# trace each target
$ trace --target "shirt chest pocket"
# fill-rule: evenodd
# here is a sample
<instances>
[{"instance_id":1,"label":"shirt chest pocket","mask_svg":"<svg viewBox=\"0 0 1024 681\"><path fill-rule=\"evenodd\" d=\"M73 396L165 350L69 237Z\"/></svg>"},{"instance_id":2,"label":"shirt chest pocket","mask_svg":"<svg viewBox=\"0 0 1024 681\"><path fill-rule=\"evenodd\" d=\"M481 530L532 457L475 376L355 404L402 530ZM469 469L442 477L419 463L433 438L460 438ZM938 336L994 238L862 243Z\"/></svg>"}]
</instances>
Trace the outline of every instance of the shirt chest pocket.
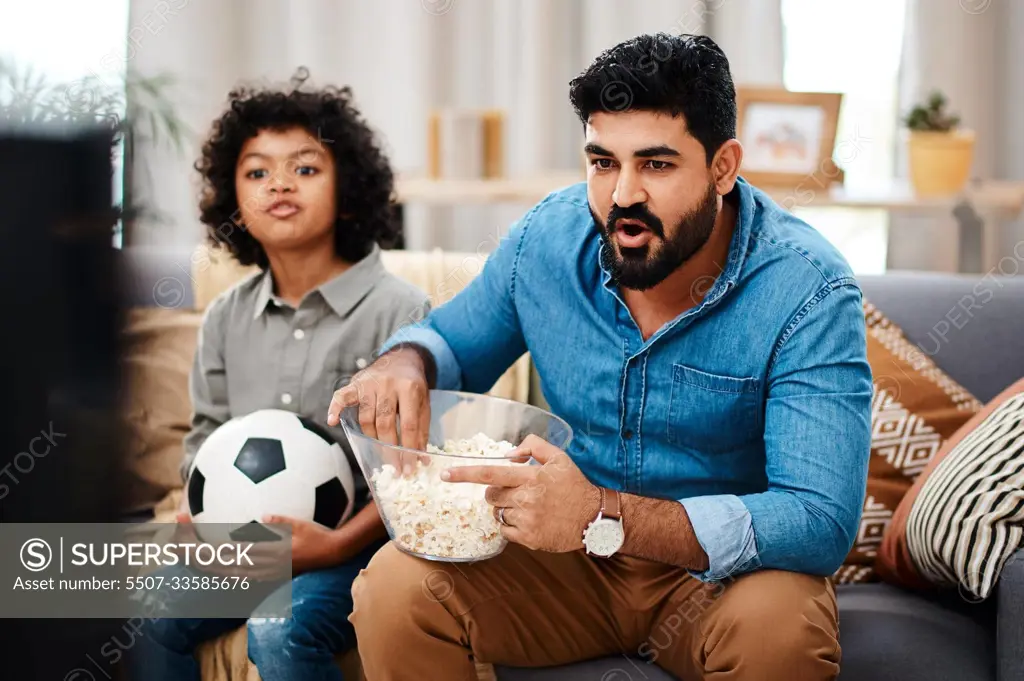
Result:
<instances>
[{"instance_id":1,"label":"shirt chest pocket","mask_svg":"<svg viewBox=\"0 0 1024 681\"><path fill-rule=\"evenodd\" d=\"M673 364L672 379L667 430L667 439L671 444L704 453L721 453L741 447L763 436L760 382L757 378L740 378L711 373L680 364Z\"/></svg>"},{"instance_id":2,"label":"shirt chest pocket","mask_svg":"<svg viewBox=\"0 0 1024 681\"><path fill-rule=\"evenodd\" d=\"M329 405L335 391L347 386L358 372L370 365L373 360L372 355L356 353L344 348L339 348L330 353L322 369L321 381L325 394L325 405Z\"/></svg>"}]
</instances>

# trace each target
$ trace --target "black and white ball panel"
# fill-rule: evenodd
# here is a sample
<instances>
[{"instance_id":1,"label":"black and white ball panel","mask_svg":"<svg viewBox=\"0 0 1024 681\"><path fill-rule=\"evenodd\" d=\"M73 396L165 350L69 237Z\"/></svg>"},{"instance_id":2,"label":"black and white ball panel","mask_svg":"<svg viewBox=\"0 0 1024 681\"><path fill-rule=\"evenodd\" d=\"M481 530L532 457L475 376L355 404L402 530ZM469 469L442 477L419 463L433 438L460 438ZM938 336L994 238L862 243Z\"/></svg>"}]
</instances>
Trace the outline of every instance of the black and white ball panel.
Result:
<instances>
[{"instance_id":1,"label":"black and white ball panel","mask_svg":"<svg viewBox=\"0 0 1024 681\"><path fill-rule=\"evenodd\" d=\"M198 468L193 468L188 481L187 492L188 503L190 512L193 516L200 514L204 511L204 504L205 476Z\"/></svg>"},{"instance_id":2,"label":"black and white ball panel","mask_svg":"<svg viewBox=\"0 0 1024 681\"><path fill-rule=\"evenodd\" d=\"M256 543L281 540L281 536L266 526L254 520L237 528L229 533L229 540L232 542L249 542Z\"/></svg>"},{"instance_id":3,"label":"black and white ball panel","mask_svg":"<svg viewBox=\"0 0 1024 681\"><path fill-rule=\"evenodd\" d=\"M285 470L285 459L283 447L281 441L275 438L251 437L244 442L234 461L234 466L255 484L259 484L268 478Z\"/></svg>"},{"instance_id":4,"label":"black and white ball panel","mask_svg":"<svg viewBox=\"0 0 1024 681\"><path fill-rule=\"evenodd\" d=\"M341 524L341 516L346 506L348 495L339 478L335 478L323 483L316 488L313 520L328 527L336 527Z\"/></svg>"}]
</instances>

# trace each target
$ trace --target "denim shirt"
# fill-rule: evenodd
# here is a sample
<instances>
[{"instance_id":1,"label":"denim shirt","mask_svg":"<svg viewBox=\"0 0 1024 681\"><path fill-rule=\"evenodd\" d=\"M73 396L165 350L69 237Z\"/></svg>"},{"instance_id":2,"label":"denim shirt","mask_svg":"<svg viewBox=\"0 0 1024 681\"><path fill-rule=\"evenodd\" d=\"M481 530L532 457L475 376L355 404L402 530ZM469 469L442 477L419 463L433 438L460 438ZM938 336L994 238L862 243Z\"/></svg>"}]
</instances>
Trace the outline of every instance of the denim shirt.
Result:
<instances>
[{"instance_id":1,"label":"denim shirt","mask_svg":"<svg viewBox=\"0 0 1024 681\"><path fill-rule=\"evenodd\" d=\"M857 533L866 487L870 442L871 373L866 354L866 331L860 290L847 262L818 232L774 203L768 196L740 179L736 185L737 219L725 268L715 280L696 283L707 291L702 303L673 319L645 341L599 255L606 244L593 225L584 183L551 194L511 227L478 276L456 297L387 340L381 352L407 341L429 349L437 363L437 388L485 392L523 352L530 352L551 410L569 423L575 432L567 452L593 484L643 496L679 501L684 506L697 539L709 558L709 570L690 574L709 582L764 567L827 576L840 567Z\"/></svg>"}]
</instances>

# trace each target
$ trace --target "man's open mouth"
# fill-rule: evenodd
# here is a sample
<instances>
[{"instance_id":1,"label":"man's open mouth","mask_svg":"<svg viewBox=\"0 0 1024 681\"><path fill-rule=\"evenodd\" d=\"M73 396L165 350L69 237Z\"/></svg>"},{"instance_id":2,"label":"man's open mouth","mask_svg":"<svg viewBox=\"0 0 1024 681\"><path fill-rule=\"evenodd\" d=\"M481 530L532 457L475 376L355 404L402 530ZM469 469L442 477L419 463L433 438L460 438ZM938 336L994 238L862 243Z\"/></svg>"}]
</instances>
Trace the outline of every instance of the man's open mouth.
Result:
<instances>
[{"instance_id":1,"label":"man's open mouth","mask_svg":"<svg viewBox=\"0 0 1024 681\"><path fill-rule=\"evenodd\" d=\"M638 248L644 246L653 238L654 234L647 226L640 222L635 220L620 220L616 222L614 233L619 246L625 248Z\"/></svg>"}]
</instances>

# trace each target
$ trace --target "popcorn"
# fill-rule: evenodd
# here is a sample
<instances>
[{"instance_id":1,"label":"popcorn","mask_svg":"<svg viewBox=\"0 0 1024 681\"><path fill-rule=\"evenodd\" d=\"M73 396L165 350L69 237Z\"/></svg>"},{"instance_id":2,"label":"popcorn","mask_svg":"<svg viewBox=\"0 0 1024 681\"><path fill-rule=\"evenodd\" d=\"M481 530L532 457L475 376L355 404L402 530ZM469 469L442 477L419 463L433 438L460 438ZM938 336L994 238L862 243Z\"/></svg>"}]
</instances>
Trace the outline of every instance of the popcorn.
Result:
<instances>
[{"instance_id":1,"label":"popcorn","mask_svg":"<svg viewBox=\"0 0 1024 681\"><path fill-rule=\"evenodd\" d=\"M391 527L394 541L408 551L433 557L468 560L489 557L500 552L506 542L493 515L492 508L484 498L486 486L478 483L453 483L442 481L440 475L443 469L478 463L462 458L431 455L429 463L416 462L414 475L403 477L393 465L386 464L371 475L378 504ZM479 463L489 465L528 465L501 458L516 447L507 441L494 441L481 433L467 439L446 441L442 449L429 444L426 451L431 454L452 454L461 457L476 457L489 459Z\"/></svg>"}]
</instances>

